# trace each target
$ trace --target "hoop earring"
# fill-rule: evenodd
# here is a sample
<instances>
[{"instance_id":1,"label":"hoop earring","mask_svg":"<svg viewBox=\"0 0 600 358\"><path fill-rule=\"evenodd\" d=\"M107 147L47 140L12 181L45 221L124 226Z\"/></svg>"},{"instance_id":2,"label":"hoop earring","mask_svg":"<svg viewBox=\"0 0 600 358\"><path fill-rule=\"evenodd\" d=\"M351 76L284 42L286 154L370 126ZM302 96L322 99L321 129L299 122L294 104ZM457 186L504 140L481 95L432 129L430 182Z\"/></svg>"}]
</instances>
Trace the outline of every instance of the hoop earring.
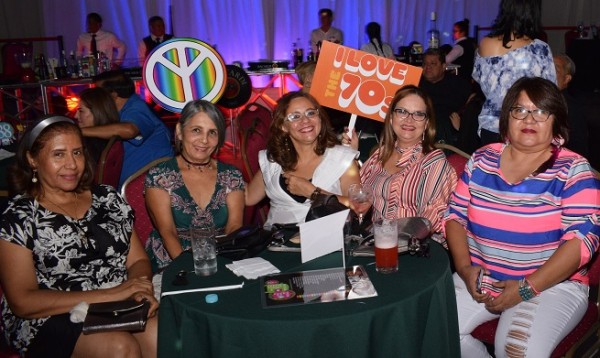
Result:
<instances>
[{"instance_id":1,"label":"hoop earring","mask_svg":"<svg viewBox=\"0 0 600 358\"><path fill-rule=\"evenodd\" d=\"M33 175L31 179L32 184L33 183L37 183L38 181L38 179L36 175L37 174L37 170L33 169Z\"/></svg>"}]
</instances>

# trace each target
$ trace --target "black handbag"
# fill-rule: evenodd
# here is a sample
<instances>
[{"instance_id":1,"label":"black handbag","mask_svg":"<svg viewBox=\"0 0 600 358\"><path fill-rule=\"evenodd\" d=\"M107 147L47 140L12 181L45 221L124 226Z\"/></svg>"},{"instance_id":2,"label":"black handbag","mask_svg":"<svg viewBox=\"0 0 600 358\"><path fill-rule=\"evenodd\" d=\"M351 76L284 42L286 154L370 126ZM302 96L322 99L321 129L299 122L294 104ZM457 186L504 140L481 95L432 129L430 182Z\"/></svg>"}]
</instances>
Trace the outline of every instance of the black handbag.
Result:
<instances>
[{"instance_id":1,"label":"black handbag","mask_svg":"<svg viewBox=\"0 0 600 358\"><path fill-rule=\"evenodd\" d=\"M336 195L330 194L319 194L313 201L305 219L306 222L327 216L350 208L340 203ZM362 223L359 223L358 216L354 211L350 210L349 214L349 218L344 228L344 235L368 235L371 225L371 220L372 208L364 215Z\"/></svg>"},{"instance_id":2,"label":"black handbag","mask_svg":"<svg viewBox=\"0 0 600 358\"><path fill-rule=\"evenodd\" d=\"M224 238L217 241L217 254L232 260L239 260L254 257L267 248L273 240L272 232L265 230L258 226L244 226L239 229L229 234Z\"/></svg>"},{"instance_id":3,"label":"black handbag","mask_svg":"<svg viewBox=\"0 0 600 358\"><path fill-rule=\"evenodd\" d=\"M315 198L311 203L311 207L310 207L305 219L306 222L324 217L337 212L348 209L349 208L340 203L336 195L328 194L318 194Z\"/></svg>"},{"instance_id":4,"label":"black handbag","mask_svg":"<svg viewBox=\"0 0 600 358\"><path fill-rule=\"evenodd\" d=\"M87 314L83 324L83 334L88 334L111 331L142 331L145 329L150 303L146 301L139 302L131 299L129 300L95 303L89 305Z\"/></svg>"}]
</instances>

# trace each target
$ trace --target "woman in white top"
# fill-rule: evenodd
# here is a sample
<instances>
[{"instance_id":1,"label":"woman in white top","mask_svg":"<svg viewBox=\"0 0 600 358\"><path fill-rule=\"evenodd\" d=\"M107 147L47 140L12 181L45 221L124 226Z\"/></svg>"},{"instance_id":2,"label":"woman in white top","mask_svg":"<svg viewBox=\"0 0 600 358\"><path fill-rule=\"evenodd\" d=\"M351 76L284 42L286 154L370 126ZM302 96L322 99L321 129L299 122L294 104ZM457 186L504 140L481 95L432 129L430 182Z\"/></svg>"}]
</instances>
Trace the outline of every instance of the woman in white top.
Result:
<instances>
[{"instance_id":1,"label":"woman in white top","mask_svg":"<svg viewBox=\"0 0 600 358\"><path fill-rule=\"evenodd\" d=\"M320 193L329 193L337 195L340 202L349 205L346 196L350 185L360 183L357 166L354 160L358 152L350 148L339 145L333 132L326 113L311 94L298 91L289 93L280 98L274 111L267 148L259 153L260 170L248 186L246 192L246 205L255 205L267 196L270 200L270 208L265 228L269 228L276 223L280 224L304 222L313 197Z\"/></svg>"},{"instance_id":2,"label":"woman in white top","mask_svg":"<svg viewBox=\"0 0 600 358\"><path fill-rule=\"evenodd\" d=\"M386 43L381 40L381 26L376 22L370 22L366 27L366 32L370 42L365 44L361 47L361 51L368 52L374 54L378 56L384 57L395 60L395 56L392 49L390 45Z\"/></svg>"}]
</instances>

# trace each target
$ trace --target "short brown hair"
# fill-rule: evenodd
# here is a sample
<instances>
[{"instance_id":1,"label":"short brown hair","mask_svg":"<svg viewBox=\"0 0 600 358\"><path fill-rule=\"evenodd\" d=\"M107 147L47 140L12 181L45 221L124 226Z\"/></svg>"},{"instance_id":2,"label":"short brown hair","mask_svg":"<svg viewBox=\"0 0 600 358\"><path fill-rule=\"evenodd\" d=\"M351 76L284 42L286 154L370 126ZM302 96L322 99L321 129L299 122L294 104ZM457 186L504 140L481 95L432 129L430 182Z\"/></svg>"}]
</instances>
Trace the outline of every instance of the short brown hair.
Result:
<instances>
[{"instance_id":1,"label":"short brown hair","mask_svg":"<svg viewBox=\"0 0 600 358\"><path fill-rule=\"evenodd\" d=\"M566 143L569 139L568 118L567 106L565 100L557 86L552 82L546 79L539 77L523 77L515 82L509 89L503 101L499 121L499 133L503 141L508 140L508 132L510 116L510 111L517 101L523 91L535 105L539 108L547 111L554 116L552 127L553 138L562 138Z\"/></svg>"}]
</instances>

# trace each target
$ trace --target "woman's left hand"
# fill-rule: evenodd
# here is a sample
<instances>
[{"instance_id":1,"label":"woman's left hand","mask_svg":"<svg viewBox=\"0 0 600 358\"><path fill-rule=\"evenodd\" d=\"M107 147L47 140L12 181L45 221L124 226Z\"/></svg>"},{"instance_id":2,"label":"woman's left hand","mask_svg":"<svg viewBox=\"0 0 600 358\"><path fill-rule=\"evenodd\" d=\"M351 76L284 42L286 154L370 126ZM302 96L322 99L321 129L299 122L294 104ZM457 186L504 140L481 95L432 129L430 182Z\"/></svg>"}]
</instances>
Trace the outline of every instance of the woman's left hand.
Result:
<instances>
[{"instance_id":1,"label":"woman's left hand","mask_svg":"<svg viewBox=\"0 0 600 358\"><path fill-rule=\"evenodd\" d=\"M311 182L304 178L287 173L282 173L283 176L290 192L295 195L305 196L303 197L309 198L316 188Z\"/></svg>"},{"instance_id":2,"label":"woman's left hand","mask_svg":"<svg viewBox=\"0 0 600 358\"><path fill-rule=\"evenodd\" d=\"M519 281L515 280L508 280L504 281L500 281L493 284L495 287L504 288L501 294L495 298L486 302L486 309L492 312L501 312L514 306L522 301L521 297L519 294Z\"/></svg>"}]
</instances>

